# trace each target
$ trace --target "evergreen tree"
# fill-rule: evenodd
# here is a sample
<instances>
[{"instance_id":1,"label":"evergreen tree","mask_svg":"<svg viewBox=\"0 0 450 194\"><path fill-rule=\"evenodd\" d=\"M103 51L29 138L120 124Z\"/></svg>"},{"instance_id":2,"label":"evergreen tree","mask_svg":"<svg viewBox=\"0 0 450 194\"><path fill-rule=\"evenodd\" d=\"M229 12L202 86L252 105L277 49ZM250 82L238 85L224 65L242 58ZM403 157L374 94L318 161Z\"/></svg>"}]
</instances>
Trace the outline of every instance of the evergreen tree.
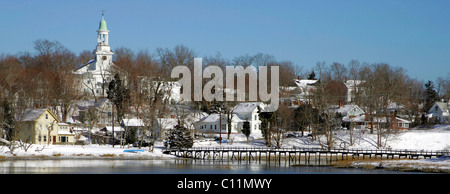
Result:
<instances>
[{"instance_id":1,"label":"evergreen tree","mask_svg":"<svg viewBox=\"0 0 450 194\"><path fill-rule=\"evenodd\" d=\"M118 123L123 118L124 112L124 103L130 99L130 94L129 89L127 89L125 85L123 85L122 81L118 73L116 73L113 79L109 84L107 92L107 98L113 103L116 108L118 116L117 119Z\"/></svg>"},{"instance_id":2,"label":"evergreen tree","mask_svg":"<svg viewBox=\"0 0 450 194\"><path fill-rule=\"evenodd\" d=\"M13 124L14 126L14 120L11 108L9 103L7 100L3 100L2 107L0 108L4 109L2 111L2 115L0 119L0 124L2 127L2 128L6 134L6 139L10 141L14 138L14 129Z\"/></svg>"},{"instance_id":3,"label":"evergreen tree","mask_svg":"<svg viewBox=\"0 0 450 194\"><path fill-rule=\"evenodd\" d=\"M193 139L190 132L186 127L180 126L180 124L178 124L171 130L167 137L166 141L165 146L171 148L191 148L193 145Z\"/></svg>"},{"instance_id":4,"label":"evergreen tree","mask_svg":"<svg viewBox=\"0 0 450 194\"><path fill-rule=\"evenodd\" d=\"M274 120L273 112L263 112L259 106L258 109L259 118L261 121L261 131L267 146L270 147L271 145L271 139L270 126L271 124Z\"/></svg>"},{"instance_id":5,"label":"evergreen tree","mask_svg":"<svg viewBox=\"0 0 450 194\"><path fill-rule=\"evenodd\" d=\"M249 121L245 121L243 124L243 126L242 133L246 136L247 140L247 144L249 141L249 137L251 132L250 127L250 123Z\"/></svg>"},{"instance_id":6,"label":"evergreen tree","mask_svg":"<svg viewBox=\"0 0 450 194\"><path fill-rule=\"evenodd\" d=\"M438 94L434 88L434 86L433 82L429 80L427 84L425 84L425 102L423 107L423 111L426 112L428 112L430 108L434 105L435 102L439 100L439 98Z\"/></svg>"}]
</instances>

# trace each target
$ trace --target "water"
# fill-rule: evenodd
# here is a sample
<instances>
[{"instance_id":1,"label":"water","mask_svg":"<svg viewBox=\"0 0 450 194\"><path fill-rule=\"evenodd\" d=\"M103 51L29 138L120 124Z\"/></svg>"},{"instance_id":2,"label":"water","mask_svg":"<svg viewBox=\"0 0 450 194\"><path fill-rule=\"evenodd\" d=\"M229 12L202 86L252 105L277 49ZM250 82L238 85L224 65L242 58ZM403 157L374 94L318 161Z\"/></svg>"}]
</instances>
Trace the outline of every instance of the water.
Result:
<instances>
[{"instance_id":1,"label":"water","mask_svg":"<svg viewBox=\"0 0 450 194\"><path fill-rule=\"evenodd\" d=\"M60 160L28 160L0 161L0 174L380 174L405 173L393 171L346 168L341 168L310 166L292 166L282 163L281 164L261 162L252 162L250 163L233 161L185 160L181 159L167 160L104 160L62 159Z\"/></svg>"}]
</instances>

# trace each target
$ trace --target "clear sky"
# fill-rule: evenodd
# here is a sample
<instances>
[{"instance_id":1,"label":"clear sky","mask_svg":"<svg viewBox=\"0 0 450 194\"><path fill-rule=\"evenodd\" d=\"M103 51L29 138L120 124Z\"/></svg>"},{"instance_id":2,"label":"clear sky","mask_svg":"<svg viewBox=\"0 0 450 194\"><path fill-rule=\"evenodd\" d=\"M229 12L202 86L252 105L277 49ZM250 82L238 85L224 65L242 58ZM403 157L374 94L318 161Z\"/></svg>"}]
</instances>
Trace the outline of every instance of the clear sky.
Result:
<instances>
[{"instance_id":1,"label":"clear sky","mask_svg":"<svg viewBox=\"0 0 450 194\"><path fill-rule=\"evenodd\" d=\"M278 60L289 60L309 71L319 61L324 61L328 64L335 62L347 64L353 59L370 63L387 63L393 66L403 67L411 77L421 80L435 80L439 76L446 76L450 71L450 0L332 0L268 0L168 0L154 1L146 0L64 1L48 0L30 1L16 0L6 1L0 0L0 53L15 54L21 51L34 52L33 41L40 39L56 40L75 53L95 49L97 32L101 15L101 10L105 10L105 16L110 34L109 42L112 49L122 46L135 50L146 49L153 53L157 47L173 49L177 44L182 44L196 51L199 57L213 56L219 53L225 58L231 60L235 57L246 54L253 55L260 52L273 55Z\"/></svg>"}]
</instances>

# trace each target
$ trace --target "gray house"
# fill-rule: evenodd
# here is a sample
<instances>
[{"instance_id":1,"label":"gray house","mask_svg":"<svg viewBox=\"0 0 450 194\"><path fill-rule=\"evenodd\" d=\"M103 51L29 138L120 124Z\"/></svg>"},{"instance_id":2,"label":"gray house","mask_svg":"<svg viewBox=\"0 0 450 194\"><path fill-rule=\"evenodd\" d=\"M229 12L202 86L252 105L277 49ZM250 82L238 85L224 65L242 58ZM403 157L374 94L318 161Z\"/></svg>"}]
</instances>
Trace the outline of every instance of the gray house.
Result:
<instances>
[{"instance_id":1,"label":"gray house","mask_svg":"<svg viewBox=\"0 0 450 194\"><path fill-rule=\"evenodd\" d=\"M445 102L436 102L430 109L428 112L428 116L433 118L437 118L438 119L440 123L449 123L450 121L449 104Z\"/></svg>"}]
</instances>

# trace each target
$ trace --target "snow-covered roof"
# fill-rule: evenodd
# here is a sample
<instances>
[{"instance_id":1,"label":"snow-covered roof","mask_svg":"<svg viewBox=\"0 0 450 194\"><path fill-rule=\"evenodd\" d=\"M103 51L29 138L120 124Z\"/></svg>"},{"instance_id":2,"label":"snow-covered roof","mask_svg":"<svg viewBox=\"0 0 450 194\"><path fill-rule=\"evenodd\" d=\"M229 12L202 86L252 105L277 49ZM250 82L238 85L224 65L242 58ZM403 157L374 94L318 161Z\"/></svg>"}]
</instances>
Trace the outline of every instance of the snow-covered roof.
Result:
<instances>
[{"instance_id":1,"label":"snow-covered roof","mask_svg":"<svg viewBox=\"0 0 450 194\"><path fill-rule=\"evenodd\" d=\"M396 119L398 123L413 123L411 121L397 117L394 118Z\"/></svg>"},{"instance_id":2,"label":"snow-covered roof","mask_svg":"<svg viewBox=\"0 0 450 194\"><path fill-rule=\"evenodd\" d=\"M244 113L253 112L258 106L262 105L262 102L253 102L249 103L240 103L235 106L232 111L234 113Z\"/></svg>"},{"instance_id":3,"label":"snow-covered roof","mask_svg":"<svg viewBox=\"0 0 450 194\"><path fill-rule=\"evenodd\" d=\"M348 105L344 105L341 107L336 108L333 112L339 113L344 116L349 115L356 115L363 114L364 112L359 106L351 104L346 104Z\"/></svg>"},{"instance_id":4,"label":"snow-covered roof","mask_svg":"<svg viewBox=\"0 0 450 194\"><path fill-rule=\"evenodd\" d=\"M75 135L75 133L69 129L60 129L62 128L58 129L58 135Z\"/></svg>"},{"instance_id":5,"label":"snow-covered roof","mask_svg":"<svg viewBox=\"0 0 450 194\"><path fill-rule=\"evenodd\" d=\"M124 119L123 118L122 123L124 126L133 127L138 127L145 126L144 121L143 123L142 119L133 118L131 119Z\"/></svg>"},{"instance_id":6,"label":"snow-covered roof","mask_svg":"<svg viewBox=\"0 0 450 194\"><path fill-rule=\"evenodd\" d=\"M201 119L199 122L211 123L215 122L219 122L220 118L220 114L211 114ZM245 122L245 120L240 119L238 115L237 114L233 114L232 118L232 122ZM222 114L222 122L226 123L227 121L227 114Z\"/></svg>"},{"instance_id":7,"label":"snow-covered roof","mask_svg":"<svg viewBox=\"0 0 450 194\"><path fill-rule=\"evenodd\" d=\"M298 79L294 79L295 84L299 87L303 88L307 86L315 84L318 80L307 80L303 79L299 80Z\"/></svg>"},{"instance_id":8,"label":"snow-covered roof","mask_svg":"<svg viewBox=\"0 0 450 194\"><path fill-rule=\"evenodd\" d=\"M394 102L390 103L387 107L387 109L394 110L403 109L405 106L401 104L395 103L397 102Z\"/></svg>"}]
</instances>

